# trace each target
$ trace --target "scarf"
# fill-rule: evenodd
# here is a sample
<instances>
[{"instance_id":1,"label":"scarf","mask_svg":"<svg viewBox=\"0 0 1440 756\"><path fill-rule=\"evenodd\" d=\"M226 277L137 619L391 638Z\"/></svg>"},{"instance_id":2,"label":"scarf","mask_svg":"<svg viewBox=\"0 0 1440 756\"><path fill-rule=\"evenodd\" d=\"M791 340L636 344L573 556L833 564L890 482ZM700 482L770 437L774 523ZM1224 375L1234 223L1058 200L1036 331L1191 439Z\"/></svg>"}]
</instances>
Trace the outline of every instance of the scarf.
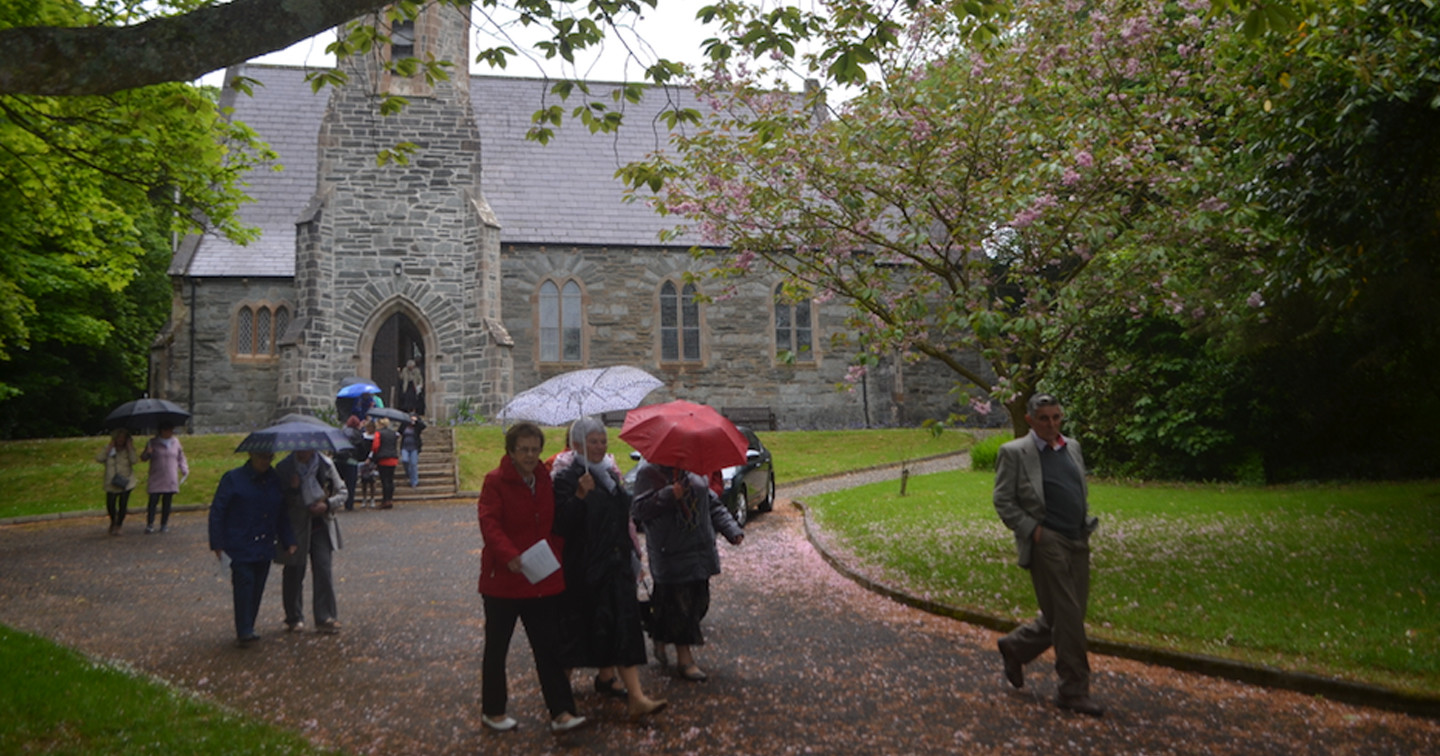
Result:
<instances>
[{"instance_id":1,"label":"scarf","mask_svg":"<svg viewBox=\"0 0 1440 756\"><path fill-rule=\"evenodd\" d=\"M317 478L317 474L321 461L319 452L314 452L308 463L302 462L296 457L296 470L300 480L300 490L303 503L307 506L315 502L326 498L325 492Z\"/></svg>"}]
</instances>

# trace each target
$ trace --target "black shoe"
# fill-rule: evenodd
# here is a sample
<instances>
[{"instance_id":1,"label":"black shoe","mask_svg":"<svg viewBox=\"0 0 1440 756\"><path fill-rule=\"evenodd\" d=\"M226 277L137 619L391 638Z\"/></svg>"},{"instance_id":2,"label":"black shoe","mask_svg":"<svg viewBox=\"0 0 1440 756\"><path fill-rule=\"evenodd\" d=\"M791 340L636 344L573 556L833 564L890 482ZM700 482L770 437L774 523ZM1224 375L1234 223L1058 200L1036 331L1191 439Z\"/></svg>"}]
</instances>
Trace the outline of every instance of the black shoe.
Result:
<instances>
[{"instance_id":1,"label":"black shoe","mask_svg":"<svg viewBox=\"0 0 1440 756\"><path fill-rule=\"evenodd\" d=\"M628 698L628 691L616 676L606 680L597 676L594 680L594 690L598 693L617 698Z\"/></svg>"},{"instance_id":2,"label":"black shoe","mask_svg":"<svg viewBox=\"0 0 1440 756\"><path fill-rule=\"evenodd\" d=\"M1061 697L1056 700L1059 708L1095 717L1100 717L1104 715L1106 709L1087 695L1072 697Z\"/></svg>"},{"instance_id":3,"label":"black shoe","mask_svg":"<svg viewBox=\"0 0 1440 756\"><path fill-rule=\"evenodd\" d=\"M1019 689L1024 687L1024 664L1015 656L1008 639L1003 637L996 643L1003 660L1005 677L1012 686Z\"/></svg>"},{"instance_id":4,"label":"black shoe","mask_svg":"<svg viewBox=\"0 0 1440 756\"><path fill-rule=\"evenodd\" d=\"M260 636L252 634L238 639L236 643L241 648L247 648L255 644L260 641Z\"/></svg>"}]
</instances>

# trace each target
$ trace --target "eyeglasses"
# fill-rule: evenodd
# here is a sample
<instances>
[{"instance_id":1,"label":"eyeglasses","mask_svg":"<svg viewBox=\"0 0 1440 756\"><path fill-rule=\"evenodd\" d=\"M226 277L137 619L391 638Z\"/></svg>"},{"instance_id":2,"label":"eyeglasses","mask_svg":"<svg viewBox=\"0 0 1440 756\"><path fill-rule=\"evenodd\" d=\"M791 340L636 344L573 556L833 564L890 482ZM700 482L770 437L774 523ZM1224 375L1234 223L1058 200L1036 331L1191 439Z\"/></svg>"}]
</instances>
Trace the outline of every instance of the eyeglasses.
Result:
<instances>
[{"instance_id":1,"label":"eyeglasses","mask_svg":"<svg viewBox=\"0 0 1440 756\"><path fill-rule=\"evenodd\" d=\"M539 455L544 447L540 446L527 446L519 445L515 447L514 453L521 455Z\"/></svg>"}]
</instances>

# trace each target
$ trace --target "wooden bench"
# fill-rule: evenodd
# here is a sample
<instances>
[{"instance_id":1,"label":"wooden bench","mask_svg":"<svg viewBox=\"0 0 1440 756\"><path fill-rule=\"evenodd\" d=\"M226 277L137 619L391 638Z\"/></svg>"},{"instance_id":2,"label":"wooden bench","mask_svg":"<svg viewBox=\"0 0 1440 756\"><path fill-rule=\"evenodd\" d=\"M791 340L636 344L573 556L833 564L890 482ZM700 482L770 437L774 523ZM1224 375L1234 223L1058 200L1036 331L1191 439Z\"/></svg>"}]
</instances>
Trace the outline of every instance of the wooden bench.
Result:
<instances>
[{"instance_id":1,"label":"wooden bench","mask_svg":"<svg viewBox=\"0 0 1440 756\"><path fill-rule=\"evenodd\" d=\"M737 425L747 425L754 429L763 428L773 431L777 429L776 417L771 407L765 406L756 407L726 407L721 409L721 414Z\"/></svg>"}]
</instances>

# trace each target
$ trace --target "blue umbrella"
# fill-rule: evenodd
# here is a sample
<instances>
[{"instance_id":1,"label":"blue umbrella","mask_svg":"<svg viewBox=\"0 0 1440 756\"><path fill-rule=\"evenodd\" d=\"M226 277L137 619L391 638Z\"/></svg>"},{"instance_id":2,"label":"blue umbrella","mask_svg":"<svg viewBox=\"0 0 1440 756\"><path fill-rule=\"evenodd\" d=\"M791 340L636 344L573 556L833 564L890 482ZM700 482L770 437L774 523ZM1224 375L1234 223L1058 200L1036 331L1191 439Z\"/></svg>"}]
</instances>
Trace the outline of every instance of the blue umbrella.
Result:
<instances>
[{"instance_id":1,"label":"blue umbrella","mask_svg":"<svg viewBox=\"0 0 1440 756\"><path fill-rule=\"evenodd\" d=\"M342 430L327 425L310 421L291 421L277 424L251 433L237 446L236 451L282 452L308 450L335 451L353 446Z\"/></svg>"},{"instance_id":2,"label":"blue umbrella","mask_svg":"<svg viewBox=\"0 0 1440 756\"><path fill-rule=\"evenodd\" d=\"M340 398L352 398L360 396L364 394L377 394L382 392L379 386L369 382L357 382L346 386L340 389L336 396Z\"/></svg>"}]
</instances>

